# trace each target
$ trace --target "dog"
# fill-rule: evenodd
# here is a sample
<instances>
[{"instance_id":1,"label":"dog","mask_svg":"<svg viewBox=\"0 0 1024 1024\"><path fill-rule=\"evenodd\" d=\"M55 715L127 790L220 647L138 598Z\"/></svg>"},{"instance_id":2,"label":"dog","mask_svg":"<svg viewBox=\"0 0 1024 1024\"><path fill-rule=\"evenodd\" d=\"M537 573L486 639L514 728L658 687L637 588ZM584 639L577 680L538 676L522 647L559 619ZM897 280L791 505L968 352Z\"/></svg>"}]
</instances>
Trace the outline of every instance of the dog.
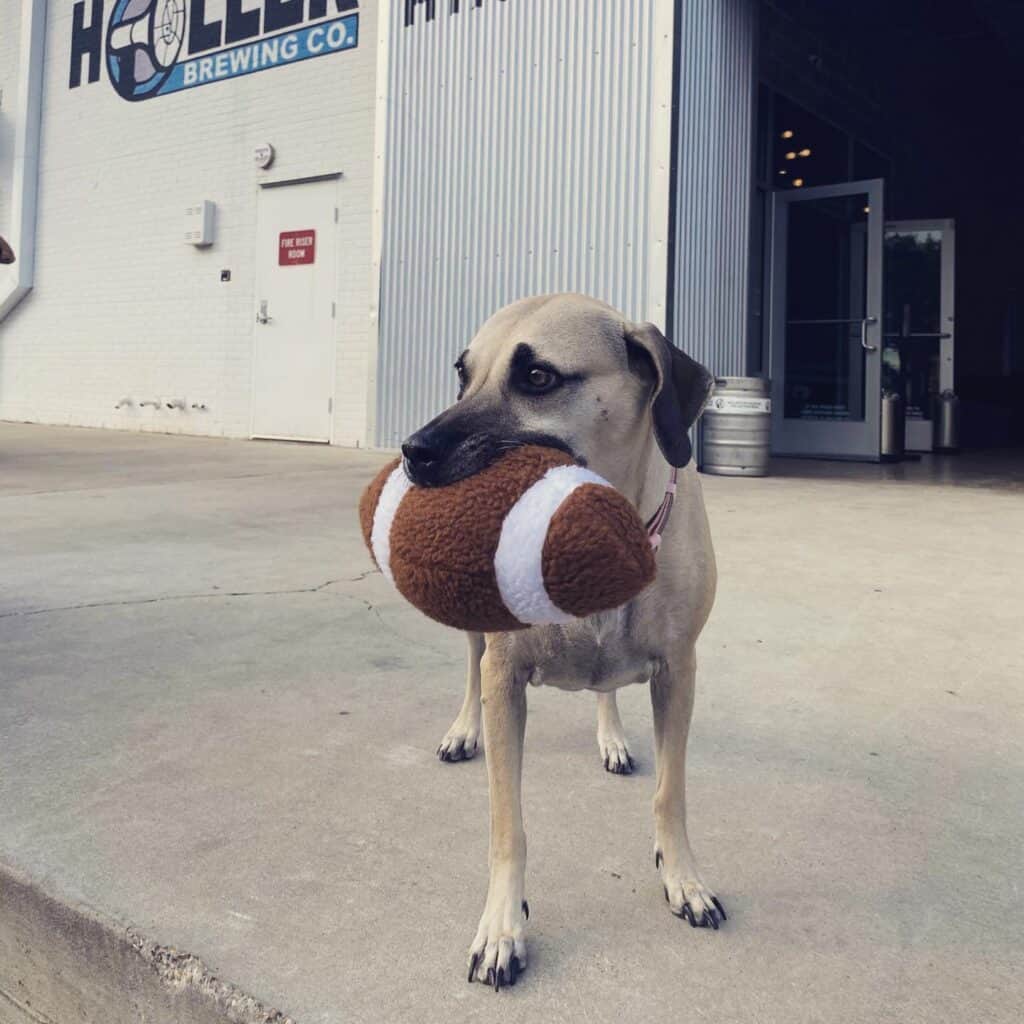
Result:
<instances>
[{"instance_id":1,"label":"dog","mask_svg":"<svg viewBox=\"0 0 1024 1024\"><path fill-rule=\"evenodd\" d=\"M685 756L694 697L696 641L711 611L716 587L716 568L709 529L688 435L710 395L714 379L706 369L669 343L654 325L633 323L609 306L583 295L560 294L521 299L492 315L456 362L458 401L404 441L402 452L405 471L415 485L442 486L480 471L502 452L521 444L546 444L561 448L605 478L633 502L645 520L660 508L677 466L677 495L658 550L656 582L623 608L566 625L537 626L513 633L469 634L468 679L463 706L437 751L442 762L473 757L483 725L491 812L488 896L468 958L468 979L500 988L514 984L527 963L525 928L529 913L525 887L526 843L521 804L521 781L528 684L597 691L597 741L606 770L627 775L634 767L616 705L615 689L628 684L649 683L653 710L656 768L654 857L671 911L694 927L717 928L727 917L721 901L701 879L686 833Z\"/></svg>"},{"instance_id":2,"label":"dog","mask_svg":"<svg viewBox=\"0 0 1024 1024\"><path fill-rule=\"evenodd\" d=\"M1 235L0 237L0 265L5 265L12 264L16 261L15 254L12 248Z\"/></svg>"}]
</instances>

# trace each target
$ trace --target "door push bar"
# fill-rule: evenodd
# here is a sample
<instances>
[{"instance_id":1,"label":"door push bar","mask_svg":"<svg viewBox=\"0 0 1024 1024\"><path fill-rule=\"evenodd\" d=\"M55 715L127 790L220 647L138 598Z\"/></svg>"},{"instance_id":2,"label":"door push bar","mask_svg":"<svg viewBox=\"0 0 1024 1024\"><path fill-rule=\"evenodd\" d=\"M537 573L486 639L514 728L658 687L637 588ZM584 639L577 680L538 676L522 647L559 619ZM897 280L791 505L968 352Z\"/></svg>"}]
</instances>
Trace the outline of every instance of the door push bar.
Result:
<instances>
[{"instance_id":1,"label":"door push bar","mask_svg":"<svg viewBox=\"0 0 1024 1024\"><path fill-rule=\"evenodd\" d=\"M877 351L878 346L869 344L867 340L867 334L868 326L878 322L878 318L873 316L867 316L861 320L861 345L864 350L870 352Z\"/></svg>"},{"instance_id":2,"label":"door push bar","mask_svg":"<svg viewBox=\"0 0 1024 1024\"><path fill-rule=\"evenodd\" d=\"M872 345L867 342L867 327L878 322L878 318L874 316L867 316L863 318L843 319L814 319L788 320L787 325L829 325L860 324L860 342L863 349L867 351L877 351L877 345Z\"/></svg>"}]
</instances>

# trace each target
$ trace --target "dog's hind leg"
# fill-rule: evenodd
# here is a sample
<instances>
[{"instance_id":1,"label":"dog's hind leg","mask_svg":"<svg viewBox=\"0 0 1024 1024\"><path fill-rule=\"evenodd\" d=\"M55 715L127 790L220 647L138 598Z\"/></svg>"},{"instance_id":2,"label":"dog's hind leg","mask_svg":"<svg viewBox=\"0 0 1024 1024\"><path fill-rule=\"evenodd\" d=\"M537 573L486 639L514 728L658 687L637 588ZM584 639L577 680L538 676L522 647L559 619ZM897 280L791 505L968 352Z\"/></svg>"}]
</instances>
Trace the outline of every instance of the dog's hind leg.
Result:
<instances>
[{"instance_id":1,"label":"dog's hind leg","mask_svg":"<svg viewBox=\"0 0 1024 1024\"><path fill-rule=\"evenodd\" d=\"M454 762L473 758L476 754L481 725L481 672L480 665L485 647L484 634L471 632L466 634L468 642L467 684L462 708L437 749L437 756L443 762Z\"/></svg>"},{"instance_id":2,"label":"dog's hind leg","mask_svg":"<svg viewBox=\"0 0 1024 1024\"><path fill-rule=\"evenodd\" d=\"M597 693L597 742L604 766L607 771L616 774L632 774L634 763L628 747L618 710L615 692Z\"/></svg>"},{"instance_id":3,"label":"dog's hind leg","mask_svg":"<svg viewBox=\"0 0 1024 1024\"><path fill-rule=\"evenodd\" d=\"M717 930L727 916L716 895L701 880L689 843L686 826L685 767L687 739L693 709L696 663L694 647L676 651L654 676L650 684L654 721L657 785L654 806L656 832L655 845L655 863L660 872L667 900L673 913L689 922L692 927L708 927Z\"/></svg>"}]
</instances>

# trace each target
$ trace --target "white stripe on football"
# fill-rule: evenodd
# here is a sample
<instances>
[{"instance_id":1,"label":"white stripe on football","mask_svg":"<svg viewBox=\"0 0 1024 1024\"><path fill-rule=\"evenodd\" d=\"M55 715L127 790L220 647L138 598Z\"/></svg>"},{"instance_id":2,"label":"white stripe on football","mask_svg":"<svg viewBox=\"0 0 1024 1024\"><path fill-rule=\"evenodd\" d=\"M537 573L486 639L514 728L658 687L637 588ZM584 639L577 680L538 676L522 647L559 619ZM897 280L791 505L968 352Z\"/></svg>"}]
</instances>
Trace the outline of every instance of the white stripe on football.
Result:
<instances>
[{"instance_id":1,"label":"white stripe on football","mask_svg":"<svg viewBox=\"0 0 1024 1024\"><path fill-rule=\"evenodd\" d=\"M542 555L545 541L552 519L565 500L581 485L589 483L607 487L612 486L603 478L582 466L555 466L523 493L504 520L494 561L497 580L503 603L519 621L531 625L567 623L575 617L560 609L551 601L544 584L542 569Z\"/></svg>"}]
</instances>

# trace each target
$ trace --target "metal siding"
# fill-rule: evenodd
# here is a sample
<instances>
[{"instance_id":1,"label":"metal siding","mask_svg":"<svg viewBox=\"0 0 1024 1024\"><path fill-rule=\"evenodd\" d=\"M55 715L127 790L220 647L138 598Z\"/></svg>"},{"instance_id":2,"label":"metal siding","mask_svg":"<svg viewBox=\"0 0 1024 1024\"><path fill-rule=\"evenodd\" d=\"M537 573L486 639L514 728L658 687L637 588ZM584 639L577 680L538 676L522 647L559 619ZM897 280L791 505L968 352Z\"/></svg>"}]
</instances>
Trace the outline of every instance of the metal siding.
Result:
<instances>
[{"instance_id":1,"label":"metal siding","mask_svg":"<svg viewBox=\"0 0 1024 1024\"><path fill-rule=\"evenodd\" d=\"M745 371L748 322L749 281L749 251L757 10L755 0L685 0L676 7L680 75L676 160L673 340L717 375L742 375Z\"/></svg>"},{"instance_id":2,"label":"metal siding","mask_svg":"<svg viewBox=\"0 0 1024 1024\"><path fill-rule=\"evenodd\" d=\"M459 14L449 14L450 0L437 0L434 20L426 22L427 4L415 5L416 26L404 28L405 0L391 0L388 83L377 390L377 443L391 448L455 399L454 361L480 325L494 310L524 295L571 290L595 295L638 319L651 316L651 296L664 293L664 282L652 281L652 203L649 159L658 129L651 114L654 85L658 39L673 0L483 0L482 6L463 0Z\"/></svg>"}]
</instances>

